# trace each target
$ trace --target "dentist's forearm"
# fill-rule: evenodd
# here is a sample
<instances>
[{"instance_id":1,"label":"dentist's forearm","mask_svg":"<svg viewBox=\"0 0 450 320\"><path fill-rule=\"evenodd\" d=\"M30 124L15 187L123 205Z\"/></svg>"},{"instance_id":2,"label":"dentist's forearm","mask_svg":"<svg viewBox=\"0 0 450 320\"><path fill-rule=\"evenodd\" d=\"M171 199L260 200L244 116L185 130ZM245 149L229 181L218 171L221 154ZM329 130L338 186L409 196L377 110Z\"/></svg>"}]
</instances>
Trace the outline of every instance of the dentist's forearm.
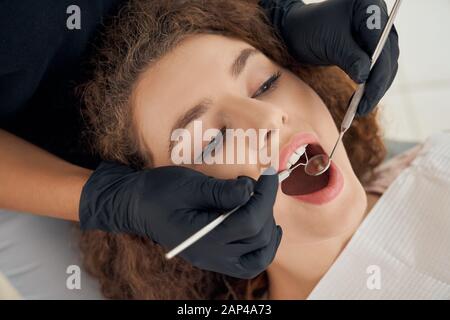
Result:
<instances>
[{"instance_id":1,"label":"dentist's forearm","mask_svg":"<svg viewBox=\"0 0 450 320\"><path fill-rule=\"evenodd\" d=\"M75 221L79 221L79 202L82 189L92 171L71 164L21 139L0 129L0 208L48 216Z\"/></svg>"}]
</instances>

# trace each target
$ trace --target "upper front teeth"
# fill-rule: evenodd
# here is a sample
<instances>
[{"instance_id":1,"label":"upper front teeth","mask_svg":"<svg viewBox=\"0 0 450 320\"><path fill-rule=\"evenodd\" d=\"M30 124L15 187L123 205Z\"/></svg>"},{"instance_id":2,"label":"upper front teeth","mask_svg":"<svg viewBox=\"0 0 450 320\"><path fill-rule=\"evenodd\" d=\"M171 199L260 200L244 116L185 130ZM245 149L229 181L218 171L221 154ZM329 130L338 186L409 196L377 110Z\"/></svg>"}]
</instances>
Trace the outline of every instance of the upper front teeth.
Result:
<instances>
[{"instance_id":1,"label":"upper front teeth","mask_svg":"<svg viewBox=\"0 0 450 320\"><path fill-rule=\"evenodd\" d=\"M290 157L286 166L287 168L288 169L292 167L301 157L306 151L306 147L309 145L303 145L296 149L292 155Z\"/></svg>"}]
</instances>

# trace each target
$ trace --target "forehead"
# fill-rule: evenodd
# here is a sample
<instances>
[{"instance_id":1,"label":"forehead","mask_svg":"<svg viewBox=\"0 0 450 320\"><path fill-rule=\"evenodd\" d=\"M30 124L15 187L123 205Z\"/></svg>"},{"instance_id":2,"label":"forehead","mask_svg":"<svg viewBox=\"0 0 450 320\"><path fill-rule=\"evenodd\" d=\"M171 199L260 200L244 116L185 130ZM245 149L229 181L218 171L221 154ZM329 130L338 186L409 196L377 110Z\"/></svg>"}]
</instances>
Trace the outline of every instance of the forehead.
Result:
<instances>
[{"instance_id":1,"label":"forehead","mask_svg":"<svg viewBox=\"0 0 450 320\"><path fill-rule=\"evenodd\" d=\"M142 74L133 93L132 101L134 112L134 123L136 124L141 137L159 137L155 139L145 139L150 149L166 148L173 124L180 115L199 102L199 100L209 95L213 96L215 90L220 90L230 79L229 72L231 64L242 49L250 46L242 41L218 35L196 35L187 38ZM152 140L150 146L147 140Z\"/></svg>"},{"instance_id":2,"label":"forehead","mask_svg":"<svg viewBox=\"0 0 450 320\"><path fill-rule=\"evenodd\" d=\"M185 92L192 94L194 92L201 91L203 85L199 80L195 83L189 82L189 80L198 80L207 78L208 84L226 74L230 63L242 49L249 46L242 41L218 35L195 35L187 38L167 54L149 68L140 78L139 83L135 90L134 94L135 102L160 101L165 98L166 89L176 89L178 96ZM168 98L173 98L171 94Z\"/></svg>"}]
</instances>

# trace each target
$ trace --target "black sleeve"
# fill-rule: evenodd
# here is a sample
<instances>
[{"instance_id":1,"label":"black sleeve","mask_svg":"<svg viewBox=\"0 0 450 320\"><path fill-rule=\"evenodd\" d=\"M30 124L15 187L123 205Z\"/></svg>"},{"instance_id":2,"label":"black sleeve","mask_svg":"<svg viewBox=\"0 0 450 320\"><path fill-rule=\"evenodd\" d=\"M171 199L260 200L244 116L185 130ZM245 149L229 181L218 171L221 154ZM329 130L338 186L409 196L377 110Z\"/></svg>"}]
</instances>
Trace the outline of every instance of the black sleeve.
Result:
<instances>
[{"instance_id":1,"label":"black sleeve","mask_svg":"<svg viewBox=\"0 0 450 320\"><path fill-rule=\"evenodd\" d=\"M15 0L13 1L0 1L0 127L63 157L75 147L71 143L78 140L80 132L79 102L74 94L74 87L86 80L83 67L92 51L92 43L97 35L105 17L115 14L125 0ZM70 30L67 26L67 19L72 15L66 11L71 4L80 8L81 29Z\"/></svg>"},{"instance_id":2,"label":"black sleeve","mask_svg":"<svg viewBox=\"0 0 450 320\"><path fill-rule=\"evenodd\" d=\"M11 116L23 107L28 102L40 83L39 82L46 70L46 54L50 59L51 51L54 51L56 46L49 41L54 35L49 34L49 27L44 21L46 20L38 6L38 2L24 1L5 1L1 2L0 13L0 19L2 26L0 30L0 119L4 119Z\"/></svg>"}]
</instances>

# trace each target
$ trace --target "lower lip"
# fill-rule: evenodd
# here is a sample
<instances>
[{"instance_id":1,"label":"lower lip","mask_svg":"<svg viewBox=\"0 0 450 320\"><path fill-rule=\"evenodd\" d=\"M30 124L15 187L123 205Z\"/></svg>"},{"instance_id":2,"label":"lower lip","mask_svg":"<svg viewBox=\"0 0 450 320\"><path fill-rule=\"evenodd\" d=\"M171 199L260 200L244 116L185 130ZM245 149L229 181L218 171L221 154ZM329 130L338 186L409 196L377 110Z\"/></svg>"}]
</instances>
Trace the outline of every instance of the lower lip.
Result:
<instances>
[{"instance_id":1,"label":"lower lip","mask_svg":"<svg viewBox=\"0 0 450 320\"><path fill-rule=\"evenodd\" d=\"M292 196L291 197L299 201L308 203L316 205L323 205L332 201L340 194L343 188L344 184L344 180L342 174L337 166L332 162L329 169L329 181L328 185L324 188L313 193L304 195Z\"/></svg>"}]
</instances>

